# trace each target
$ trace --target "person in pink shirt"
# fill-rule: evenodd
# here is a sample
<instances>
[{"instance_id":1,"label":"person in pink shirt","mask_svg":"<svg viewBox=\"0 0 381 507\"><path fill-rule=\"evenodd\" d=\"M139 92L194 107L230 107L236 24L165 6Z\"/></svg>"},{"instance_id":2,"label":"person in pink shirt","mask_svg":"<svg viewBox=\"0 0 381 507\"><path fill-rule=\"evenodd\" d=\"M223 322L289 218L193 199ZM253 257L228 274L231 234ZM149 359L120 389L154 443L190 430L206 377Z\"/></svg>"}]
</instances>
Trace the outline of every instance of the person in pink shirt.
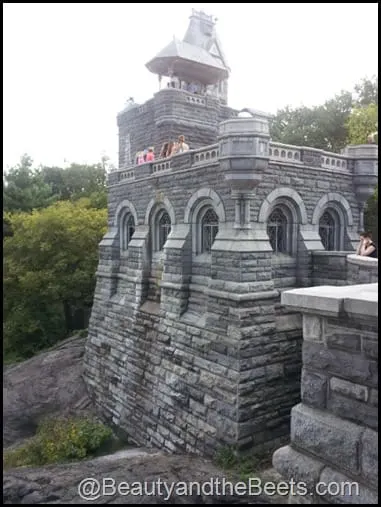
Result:
<instances>
[{"instance_id":1,"label":"person in pink shirt","mask_svg":"<svg viewBox=\"0 0 381 507\"><path fill-rule=\"evenodd\" d=\"M146 156L146 162L151 162L155 160L154 150L151 146L149 149L148 147L148 152Z\"/></svg>"}]
</instances>

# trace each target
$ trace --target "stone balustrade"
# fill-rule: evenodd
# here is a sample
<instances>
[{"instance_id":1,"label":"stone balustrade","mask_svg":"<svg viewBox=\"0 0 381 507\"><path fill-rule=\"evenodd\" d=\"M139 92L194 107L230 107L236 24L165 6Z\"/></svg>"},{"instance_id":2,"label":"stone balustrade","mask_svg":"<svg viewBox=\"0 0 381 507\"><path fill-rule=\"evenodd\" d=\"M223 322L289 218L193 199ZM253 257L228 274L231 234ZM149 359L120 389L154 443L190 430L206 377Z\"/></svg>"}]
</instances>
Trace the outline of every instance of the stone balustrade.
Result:
<instances>
[{"instance_id":1,"label":"stone balustrade","mask_svg":"<svg viewBox=\"0 0 381 507\"><path fill-rule=\"evenodd\" d=\"M303 163L301 159L302 157L300 148L295 146L279 143L270 143L269 153L270 161L282 161L292 163L302 164Z\"/></svg>"},{"instance_id":2,"label":"stone balustrade","mask_svg":"<svg viewBox=\"0 0 381 507\"><path fill-rule=\"evenodd\" d=\"M281 302L285 307L298 310L303 315L303 361L301 385L301 402L291 410L291 444L279 449L273 454L273 465L284 478L306 486L304 493L298 496L295 491L290 495L289 503L325 504L349 504L378 503L378 283L343 287L326 286L286 291L282 295Z\"/></svg>"},{"instance_id":3,"label":"stone balustrade","mask_svg":"<svg viewBox=\"0 0 381 507\"><path fill-rule=\"evenodd\" d=\"M320 157L320 168L327 170L331 170L337 172L348 172L348 156L335 154L311 148L307 148L279 143L270 142L269 147L269 162L290 164L297 167L301 167L304 165L310 165L308 159L304 160L304 150L312 152ZM169 159L158 159L153 163L142 164L141 166L132 166L126 169L114 171L110 180L111 184L124 181L133 178L137 179L164 172L168 172L175 169L176 165L172 166L171 161L173 157ZM218 144L214 144L195 150L191 150L188 152L191 156L191 162L190 167L217 162L219 159L219 153ZM187 94L187 100L205 100L191 94ZM151 168L147 171L142 168L147 165ZM174 157L178 157L184 154L179 154Z\"/></svg>"}]
</instances>

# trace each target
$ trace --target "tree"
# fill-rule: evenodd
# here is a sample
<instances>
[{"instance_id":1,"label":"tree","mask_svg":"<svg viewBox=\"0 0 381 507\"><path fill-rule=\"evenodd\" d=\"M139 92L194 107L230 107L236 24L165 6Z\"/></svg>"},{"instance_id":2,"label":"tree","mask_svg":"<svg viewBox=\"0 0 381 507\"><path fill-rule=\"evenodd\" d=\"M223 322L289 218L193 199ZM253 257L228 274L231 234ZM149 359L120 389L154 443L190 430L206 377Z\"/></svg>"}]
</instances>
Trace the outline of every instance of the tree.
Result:
<instances>
[{"instance_id":1,"label":"tree","mask_svg":"<svg viewBox=\"0 0 381 507\"><path fill-rule=\"evenodd\" d=\"M86 318L91 307L95 285L95 273L98 262L98 245L107 228L107 209L92 209L89 199L82 199L77 202L58 202L42 210L35 210L31 213L18 213L6 217L11 221L13 235L4 239L4 352L8 357L17 354L22 357L29 357L38 350L68 335L72 330L86 327Z\"/></svg>"},{"instance_id":2,"label":"tree","mask_svg":"<svg viewBox=\"0 0 381 507\"><path fill-rule=\"evenodd\" d=\"M364 79L355 86L354 92L343 91L322 105L309 108L304 106L294 109L287 107L278 111L270 123L270 133L273 141L288 144L293 144L301 146L308 146L334 152L338 152L348 144L348 123L353 110L374 104L378 104L378 77L370 79Z\"/></svg>"},{"instance_id":3,"label":"tree","mask_svg":"<svg viewBox=\"0 0 381 507\"><path fill-rule=\"evenodd\" d=\"M354 88L355 94L354 101L357 106L366 106L372 104L378 104L378 76L374 76L370 79L364 77Z\"/></svg>"},{"instance_id":4,"label":"tree","mask_svg":"<svg viewBox=\"0 0 381 507\"><path fill-rule=\"evenodd\" d=\"M42 173L45 183L49 184L59 196L60 200L65 200L70 199L74 200L83 197L89 197L92 193L106 192L106 169L103 163L92 165L82 165L73 163L66 169L54 167L42 167Z\"/></svg>"},{"instance_id":5,"label":"tree","mask_svg":"<svg viewBox=\"0 0 381 507\"><path fill-rule=\"evenodd\" d=\"M348 138L349 144L366 144L369 136L377 131L378 121L378 104L368 104L370 105L354 108L347 121Z\"/></svg>"},{"instance_id":6,"label":"tree","mask_svg":"<svg viewBox=\"0 0 381 507\"><path fill-rule=\"evenodd\" d=\"M3 194L4 208L5 211L30 211L33 209L39 209L47 206L53 202L56 198L50 185L44 182L41 172L32 168L33 162L31 158L27 155L23 155L18 165L12 168L4 176Z\"/></svg>"}]
</instances>

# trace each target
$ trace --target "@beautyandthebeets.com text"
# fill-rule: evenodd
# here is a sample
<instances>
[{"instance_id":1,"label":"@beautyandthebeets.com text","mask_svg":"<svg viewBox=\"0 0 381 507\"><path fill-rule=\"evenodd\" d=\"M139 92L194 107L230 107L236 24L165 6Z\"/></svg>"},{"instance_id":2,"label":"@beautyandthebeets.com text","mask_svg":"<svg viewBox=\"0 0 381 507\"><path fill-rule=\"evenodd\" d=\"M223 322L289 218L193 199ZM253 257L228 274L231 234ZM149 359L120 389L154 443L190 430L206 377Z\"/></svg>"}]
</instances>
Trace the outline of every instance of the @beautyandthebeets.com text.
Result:
<instances>
[{"instance_id":1,"label":"@beautyandthebeets.com text","mask_svg":"<svg viewBox=\"0 0 381 507\"><path fill-rule=\"evenodd\" d=\"M94 501L102 497L119 496L150 496L161 497L165 502L174 496L257 496L262 495L273 496L277 495L282 496L294 495L303 496L313 495L322 496L349 496L353 497L359 495L359 483L346 481L341 483L335 482L325 483L321 482L317 483L313 491L308 489L306 483L293 481L264 482L259 478L251 478L246 481L236 482L229 481L224 478L212 478L204 482L167 482L159 478L155 481L133 482L119 482L110 477L99 479L90 477L82 480L78 486L78 494L83 500Z\"/></svg>"}]
</instances>

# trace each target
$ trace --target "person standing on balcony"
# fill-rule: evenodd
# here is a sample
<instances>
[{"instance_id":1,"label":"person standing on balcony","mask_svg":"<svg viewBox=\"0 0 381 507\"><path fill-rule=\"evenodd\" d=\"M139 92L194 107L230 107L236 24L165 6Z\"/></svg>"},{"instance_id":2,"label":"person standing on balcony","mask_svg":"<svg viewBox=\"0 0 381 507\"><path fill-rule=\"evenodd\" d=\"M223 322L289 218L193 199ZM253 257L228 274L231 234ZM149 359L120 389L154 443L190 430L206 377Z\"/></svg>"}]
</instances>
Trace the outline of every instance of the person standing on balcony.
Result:
<instances>
[{"instance_id":1,"label":"person standing on balcony","mask_svg":"<svg viewBox=\"0 0 381 507\"><path fill-rule=\"evenodd\" d=\"M153 162L155 159L154 149L153 147L149 147L148 150L146 157L146 162Z\"/></svg>"},{"instance_id":2,"label":"person standing on balcony","mask_svg":"<svg viewBox=\"0 0 381 507\"><path fill-rule=\"evenodd\" d=\"M177 153L182 153L190 150L189 145L185 143L185 138L183 135L179 135L176 152Z\"/></svg>"}]
</instances>

